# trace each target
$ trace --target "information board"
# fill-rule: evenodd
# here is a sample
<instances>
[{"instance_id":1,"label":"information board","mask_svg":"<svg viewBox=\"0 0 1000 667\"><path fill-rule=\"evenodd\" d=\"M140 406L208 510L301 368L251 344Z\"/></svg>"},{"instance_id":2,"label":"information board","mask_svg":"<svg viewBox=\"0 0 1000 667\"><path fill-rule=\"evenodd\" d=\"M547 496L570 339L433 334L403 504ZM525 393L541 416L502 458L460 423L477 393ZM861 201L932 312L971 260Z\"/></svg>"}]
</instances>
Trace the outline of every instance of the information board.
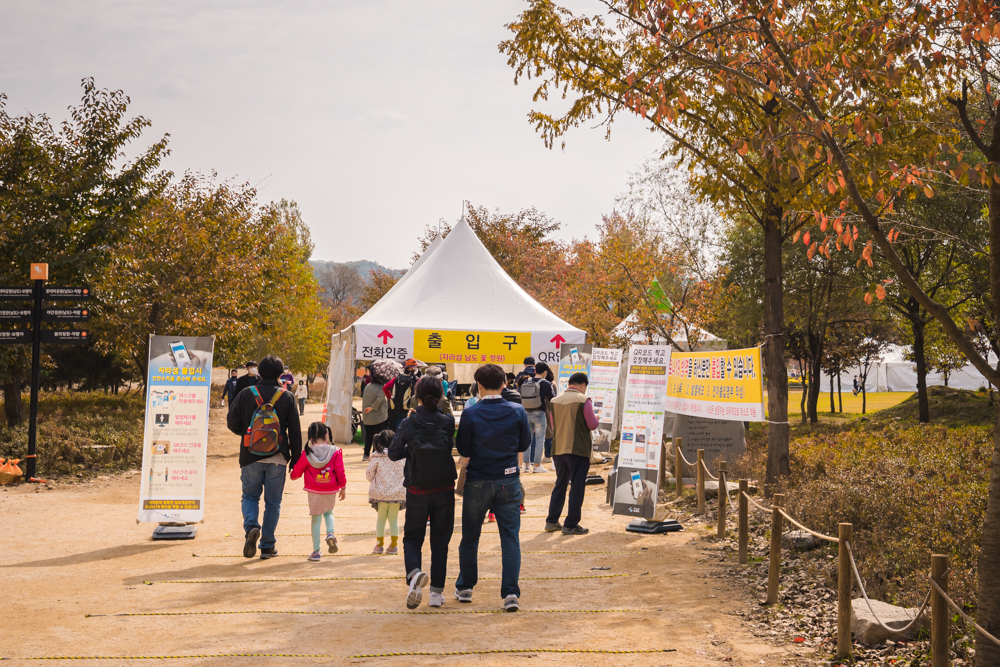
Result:
<instances>
[{"instance_id":1,"label":"information board","mask_svg":"<svg viewBox=\"0 0 1000 667\"><path fill-rule=\"evenodd\" d=\"M667 408L670 412L706 418L739 421L765 421L760 347L747 349L701 352L673 352L670 359Z\"/></svg>"},{"instance_id":2,"label":"information board","mask_svg":"<svg viewBox=\"0 0 1000 667\"><path fill-rule=\"evenodd\" d=\"M610 452L616 424L622 350L598 348L592 350L591 368L589 378L588 396L591 398L599 423L597 430L593 434L593 451L598 452Z\"/></svg>"}]
</instances>

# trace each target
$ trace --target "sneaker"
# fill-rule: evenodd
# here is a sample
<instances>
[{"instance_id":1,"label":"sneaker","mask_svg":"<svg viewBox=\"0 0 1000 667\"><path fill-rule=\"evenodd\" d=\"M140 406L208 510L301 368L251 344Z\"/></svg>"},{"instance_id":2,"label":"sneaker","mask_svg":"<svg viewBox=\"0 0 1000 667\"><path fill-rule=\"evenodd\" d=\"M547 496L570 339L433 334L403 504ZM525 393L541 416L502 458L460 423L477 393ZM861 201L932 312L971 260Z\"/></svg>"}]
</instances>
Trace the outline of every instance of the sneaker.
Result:
<instances>
[{"instance_id":1,"label":"sneaker","mask_svg":"<svg viewBox=\"0 0 1000 667\"><path fill-rule=\"evenodd\" d=\"M461 603L472 603L472 589L460 590L456 589L454 593L456 599Z\"/></svg>"},{"instance_id":2,"label":"sneaker","mask_svg":"<svg viewBox=\"0 0 1000 667\"><path fill-rule=\"evenodd\" d=\"M243 556L246 558L252 558L256 555L257 549L257 542L260 536L261 532L259 528L253 527L246 531L244 548L243 549Z\"/></svg>"},{"instance_id":3,"label":"sneaker","mask_svg":"<svg viewBox=\"0 0 1000 667\"><path fill-rule=\"evenodd\" d=\"M339 549L336 537L332 533L328 533L326 537L326 541L328 545L328 552L331 554L337 553Z\"/></svg>"},{"instance_id":4,"label":"sneaker","mask_svg":"<svg viewBox=\"0 0 1000 667\"><path fill-rule=\"evenodd\" d=\"M362 462L368 462L370 459L371 458L367 456L363 456L362 458Z\"/></svg>"},{"instance_id":5,"label":"sneaker","mask_svg":"<svg viewBox=\"0 0 1000 667\"><path fill-rule=\"evenodd\" d=\"M515 612L519 610L519 601L517 595L508 595L504 600L503 607L504 611L509 612Z\"/></svg>"},{"instance_id":6,"label":"sneaker","mask_svg":"<svg viewBox=\"0 0 1000 667\"><path fill-rule=\"evenodd\" d=\"M273 547L269 548L260 548L260 560L266 560L275 557L278 555L276 548Z\"/></svg>"},{"instance_id":7,"label":"sneaker","mask_svg":"<svg viewBox=\"0 0 1000 667\"><path fill-rule=\"evenodd\" d=\"M544 530L547 532L556 532L562 530L563 526L557 522L555 523L546 523Z\"/></svg>"},{"instance_id":8,"label":"sneaker","mask_svg":"<svg viewBox=\"0 0 1000 667\"><path fill-rule=\"evenodd\" d=\"M547 456L542 458L542 463L551 463L552 461L551 457L547 457Z\"/></svg>"},{"instance_id":9,"label":"sneaker","mask_svg":"<svg viewBox=\"0 0 1000 667\"><path fill-rule=\"evenodd\" d=\"M386 556L387 555L397 555L398 553L398 547L396 546L389 546L385 551Z\"/></svg>"},{"instance_id":10,"label":"sneaker","mask_svg":"<svg viewBox=\"0 0 1000 667\"><path fill-rule=\"evenodd\" d=\"M443 606L444 602L444 597L442 593L437 593L432 591L429 595L428 607L439 607Z\"/></svg>"},{"instance_id":11,"label":"sneaker","mask_svg":"<svg viewBox=\"0 0 1000 667\"><path fill-rule=\"evenodd\" d=\"M315 550L308 556L307 560L314 562L318 562L321 560L321 556L319 550Z\"/></svg>"},{"instance_id":12,"label":"sneaker","mask_svg":"<svg viewBox=\"0 0 1000 667\"><path fill-rule=\"evenodd\" d=\"M406 602L407 609L415 609L421 604L423 594L421 589L427 585L429 578L427 574L418 570L411 579Z\"/></svg>"},{"instance_id":13,"label":"sneaker","mask_svg":"<svg viewBox=\"0 0 1000 667\"><path fill-rule=\"evenodd\" d=\"M532 472L535 473L544 473L549 471L545 468L545 467L541 465L538 465L533 467Z\"/></svg>"},{"instance_id":14,"label":"sneaker","mask_svg":"<svg viewBox=\"0 0 1000 667\"><path fill-rule=\"evenodd\" d=\"M383 554L384 550L383 546L379 545L376 545L373 550L372 554Z\"/></svg>"},{"instance_id":15,"label":"sneaker","mask_svg":"<svg viewBox=\"0 0 1000 667\"><path fill-rule=\"evenodd\" d=\"M526 514L526 510L527 511L524 505L522 503L520 506L520 513L522 514Z\"/></svg>"},{"instance_id":16,"label":"sneaker","mask_svg":"<svg viewBox=\"0 0 1000 667\"><path fill-rule=\"evenodd\" d=\"M496 521L495 515L491 512L488 513L487 521L490 523L495 523Z\"/></svg>"},{"instance_id":17,"label":"sneaker","mask_svg":"<svg viewBox=\"0 0 1000 667\"><path fill-rule=\"evenodd\" d=\"M589 529L587 529L579 525L572 527L568 527L564 526L561 531L563 535L585 535L589 533Z\"/></svg>"}]
</instances>

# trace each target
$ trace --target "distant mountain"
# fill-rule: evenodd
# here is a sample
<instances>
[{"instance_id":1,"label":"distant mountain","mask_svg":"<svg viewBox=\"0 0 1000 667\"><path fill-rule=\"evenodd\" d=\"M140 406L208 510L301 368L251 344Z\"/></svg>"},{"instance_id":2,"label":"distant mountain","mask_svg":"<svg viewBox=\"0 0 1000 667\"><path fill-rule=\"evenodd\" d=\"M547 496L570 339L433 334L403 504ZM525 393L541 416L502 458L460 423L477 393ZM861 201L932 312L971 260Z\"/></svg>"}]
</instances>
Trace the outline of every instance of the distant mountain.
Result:
<instances>
[{"instance_id":1,"label":"distant mountain","mask_svg":"<svg viewBox=\"0 0 1000 667\"><path fill-rule=\"evenodd\" d=\"M380 270L398 277L404 273L404 270L400 270L390 269L376 262L368 260L359 260L347 262L336 262L320 260L309 260L315 272L324 267L334 265L343 265L348 266L355 270L362 279L367 282L372 271Z\"/></svg>"}]
</instances>

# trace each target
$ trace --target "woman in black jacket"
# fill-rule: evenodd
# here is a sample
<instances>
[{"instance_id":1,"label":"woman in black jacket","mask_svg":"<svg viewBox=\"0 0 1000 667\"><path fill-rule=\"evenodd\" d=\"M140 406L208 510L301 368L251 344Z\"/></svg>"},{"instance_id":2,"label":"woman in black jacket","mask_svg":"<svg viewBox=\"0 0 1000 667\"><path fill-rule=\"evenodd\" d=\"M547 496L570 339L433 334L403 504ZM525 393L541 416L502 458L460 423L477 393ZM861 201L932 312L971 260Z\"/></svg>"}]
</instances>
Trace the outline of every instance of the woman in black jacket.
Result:
<instances>
[{"instance_id":1,"label":"woman in black jacket","mask_svg":"<svg viewBox=\"0 0 1000 667\"><path fill-rule=\"evenodd\" d=\"M440 378L424 376L417 382L415 393L419 405L411 416L401 422L388 451L389 459L395 461L405 459L404 484L407 489L403 544L406 577L409 587L406 606L411 609L418 607L422 599L422 588L428 584L428 575L421 570L421 552L429 519L431 554L429 607L440 607L443 603L443 593L446 575L448 550L454 527L456 469L452 454L456 421L452 415L439 412L437 407L444 394Z\"/></svg>"}]
</instances>

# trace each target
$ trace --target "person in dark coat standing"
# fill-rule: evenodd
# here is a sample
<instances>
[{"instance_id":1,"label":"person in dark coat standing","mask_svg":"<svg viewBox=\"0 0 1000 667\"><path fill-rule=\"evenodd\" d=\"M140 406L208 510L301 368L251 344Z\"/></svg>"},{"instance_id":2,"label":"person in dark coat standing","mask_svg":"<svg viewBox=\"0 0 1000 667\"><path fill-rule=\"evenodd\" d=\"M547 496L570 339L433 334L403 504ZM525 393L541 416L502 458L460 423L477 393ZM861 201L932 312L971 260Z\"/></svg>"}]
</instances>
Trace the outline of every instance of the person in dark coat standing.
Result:
<instances>
[{"instance_id":1,"label":"person in dark coat standing","mask_svg":"<svg viewBox=\"0 0 1000 667\"><path fill-rule=\"evenodd\" d=\"M283 369L282 361L277 356L269 355L260 361L260 381L253 385L264 403L271 403L279 422L279 448L277 453L265 458L257 456L240 442L239 462L241 469L242 491L242 510L245 534L244 557L251 558L256 555L259 540L261 560L276 557L275 532L279 518L286 471L295 464L302 452L301 427L293 395L280 387L278 379ZM257 398L251 388L247 387L238 393L229 411L227 425L230 431L242 438L247 432L258 406ZM260 497L263 493L265 506L262 523L258 521Z\"/></svg>"},{"instance_id":2,"label":"person in dark coat standing","mask_svg":"<svg viewBox=\"0 0 1000 667\"><path fill-rule=\"evenodd\" d=\"M407 582L410 586L406 606L412 609L418 607L422 598L422 589L428 582L428 576L422 570L422 548L429 523L431 554L429 607L442 607L449 545L454 529L456 471L452 452L455 429L455 417L440 412L437 407L443 393L440 379L425 375L416 384L415 393L419 404L414 413L400 423L388 451L389 459L395 461L406 459L403 485L407 488L403 546Z\"/></svg>"},{"instance_id":3,"label":"person in dark coat standing","mask_svg":"<svg viewBox=\"0 0 1000 667\"><path fill-rule=\"evenodd\" d=\"M226 404L230 408L236 395L236 386L238 379L238 369L233 368L230 377L225 384L222 393L221 398Z\"/></svg>"},{"instance_id":4,"label":"person in dark coat standing","mask_svg":"<svg viewBox=\"0 0 1000 667\"><path fill-rule=\"evenodd\" d=\"M253 361L249 361L245 364L246 374L237 379L234 390L235 395L240 394L244 388L257 384L260 380L257 363ZM230 411L232 408L232 402L230 402Z\"/></svg>"}]
</instances>

